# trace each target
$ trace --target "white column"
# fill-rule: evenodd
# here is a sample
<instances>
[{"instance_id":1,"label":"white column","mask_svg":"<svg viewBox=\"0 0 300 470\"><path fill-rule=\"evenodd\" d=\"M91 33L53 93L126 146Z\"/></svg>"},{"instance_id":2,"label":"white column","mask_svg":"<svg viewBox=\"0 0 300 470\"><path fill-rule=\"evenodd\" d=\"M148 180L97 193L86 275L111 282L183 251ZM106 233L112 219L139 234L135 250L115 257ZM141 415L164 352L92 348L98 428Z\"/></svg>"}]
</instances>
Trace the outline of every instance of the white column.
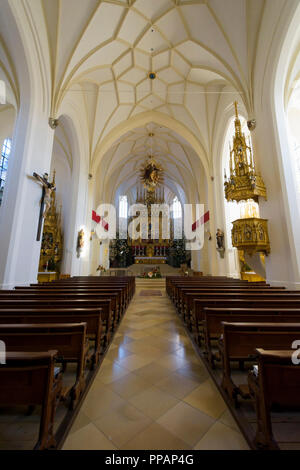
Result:
<instances>
[{"instance_id":1,"label":"white column","mask_svg":"<svg viewBox=\"0 0 300 470\"><path fill-rule=\"evenodd\" d=\"M4 194L0 216L0 238L1 242L0 259L0 288L12 288L17 285L25 285L37 281L37 276L41 242L36 242L42 191L41 187L32 177L33 171L42 174L50 171L50 166L54 133L48 125L48 116L38 110L33 110L29 105L20 109L15 128L11 158Z\"/></svg>"},{"instance_id":2,"label":"white column","mask_svg":"<svg viewBox=\"0 0 300 470\"><path fill-rule=\"evenodd\" d=\"M292 206L288 196L287 189L288 182L284 170L283 160L291 157L287 151L285 155L281 155L281 151L278 139L278 131L271 118L272 115L268 105L256 115L257 123L257 128L252 134L252 139L254 147L254 154L263 178L267 188L267 192L268 200L266 201L260 198L260 216L269 220L269 232L271 247L271 253L266 259L266 269L267 281L274 285L285 285L291 288L300 288L300 282L299 267L293 229ZM284 143L288 149L288 139Z\"/></svg>"},{"instance_id":3,"label":"white column","mask_svg":"<svg viewBox=\"0 0 300 470\"><path fill-rule=\"evenodd\" d=\"M201 260L201 252L199 249L198 251L194 250L192 251L191 252L191 267L194 272L200 272Z\"/></svg>"}]
</instances>

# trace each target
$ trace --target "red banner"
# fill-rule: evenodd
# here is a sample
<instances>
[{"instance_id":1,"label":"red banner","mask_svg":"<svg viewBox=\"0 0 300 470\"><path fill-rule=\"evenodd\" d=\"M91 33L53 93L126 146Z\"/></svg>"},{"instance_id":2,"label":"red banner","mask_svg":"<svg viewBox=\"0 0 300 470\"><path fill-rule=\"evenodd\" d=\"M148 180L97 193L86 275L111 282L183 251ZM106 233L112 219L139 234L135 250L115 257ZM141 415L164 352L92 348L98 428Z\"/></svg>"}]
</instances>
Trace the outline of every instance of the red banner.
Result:
<instances>
[{"instance_id":1,"label":"red banner","mask_svg":"<svg viewBox=\"0 0 300 470\"><path fill-rule=\"evenodd\" d=\"M210 220L210 215L209 211L202 216L200 220L199 220L193 224L192 229L194 231L201 225L205 224L206 223ZM92 220L98 224L102 221L102 225L107 232L109 230L109 226L107 222L104 220L102 220L100 216L93 210L92 213Z\"/></svg>"},{"instance_id":2,"label":"red banner","mask_svg":"<svg viewBox=\"0 0 300 470\"><path fill-rule=\"evenodd\" d=\"M192 231L196 231L196 230L200 225L204 225L206 223L210 220L210 215L209 210L208 212L204 214L201 218L201 219L194 223L192 227Z\"/></svg>"},{"instance_id":3,"label":"red banner","mask_svg":"<svg viewBox=\"0 0 300 470\"><path fill-rule=\"evenodd\" d=\"M93 210L92 213L92 220L98 224L101 222L103 227L107 231L109 230L109 226L107 222L103 219Z\"/></svg>"}]
</instances>

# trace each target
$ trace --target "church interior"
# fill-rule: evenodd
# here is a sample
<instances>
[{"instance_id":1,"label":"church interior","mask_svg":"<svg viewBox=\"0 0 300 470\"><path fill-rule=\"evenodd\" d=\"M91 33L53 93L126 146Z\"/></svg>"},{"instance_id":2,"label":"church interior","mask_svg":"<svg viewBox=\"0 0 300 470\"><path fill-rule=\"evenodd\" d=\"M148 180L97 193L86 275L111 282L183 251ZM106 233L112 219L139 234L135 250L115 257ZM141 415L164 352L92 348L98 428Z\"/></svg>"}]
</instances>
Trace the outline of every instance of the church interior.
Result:
<instances>
[{"instance_id":1,"label":"church interior","mask_svg":"<svg viewBox=\"0 0 300 470\"><path fill-rule=\"evenodd\" d=\"M186 451L221 450L300 450L300 0L0 0L0 450L66 450L139 451L160 450Z\"/></svg>"}]
</instances>

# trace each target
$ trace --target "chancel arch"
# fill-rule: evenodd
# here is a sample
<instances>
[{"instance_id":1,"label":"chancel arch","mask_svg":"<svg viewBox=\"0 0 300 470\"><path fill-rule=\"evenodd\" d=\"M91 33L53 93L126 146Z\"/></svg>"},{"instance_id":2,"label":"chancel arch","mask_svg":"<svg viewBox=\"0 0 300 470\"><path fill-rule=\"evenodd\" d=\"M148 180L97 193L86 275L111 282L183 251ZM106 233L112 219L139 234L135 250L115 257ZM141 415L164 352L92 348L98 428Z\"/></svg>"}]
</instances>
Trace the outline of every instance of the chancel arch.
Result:
<instances>
[{"instance_id":1,"label":"chancel arch","mask_svg":"<svg viewBox=\"0 0 300 470\"><path fill-rule=\"evenodd\" d=\"M201 160L190 143L196 140L185 130L184 135L178 133L173 129L161 124L165 119L156 120L156 114L148 113L147 117L143 116L141 121L146 123L142 126L139 117L139 127L128 130L115 141L112 146L100 160L97 173L93 178L95 191L94 206L104 201L112 203L118 208L120 196L126 196L131 204L136 202L142 187L139 182L139 175L141 167L150 155L157 159L164 169L164 181L162 187L165 202L171 207L175 197L183 204L203 204L208 211L207 178ZM155 118L155 120L146 122L146 118ZM132 122L124 125L132 127ZM207 244L206 249L210 249L211 245ZM185 140L187 135L190 140ZM136 124L136 118L132 121ZM206 254L202 256L206 259ZM209 269L206 264L205 269ZM200 270L200 264L197 269Z\"/></svg>"}]
</instances>

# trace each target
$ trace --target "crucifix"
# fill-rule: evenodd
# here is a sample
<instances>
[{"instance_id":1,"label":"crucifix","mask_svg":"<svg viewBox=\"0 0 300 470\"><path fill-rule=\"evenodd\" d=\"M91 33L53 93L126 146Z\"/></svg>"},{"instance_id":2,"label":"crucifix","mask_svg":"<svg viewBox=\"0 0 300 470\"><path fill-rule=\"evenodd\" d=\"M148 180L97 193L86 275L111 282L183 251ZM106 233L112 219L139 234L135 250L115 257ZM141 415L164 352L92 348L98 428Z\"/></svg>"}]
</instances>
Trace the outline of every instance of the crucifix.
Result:
<instances>
[{"instance_id":1,"label":"crucifix","mask_svg":"<svg viewBox=\"0 0 300 470\"><path fill-rule=\"evenodd\" d=\"M40 183L42 184L42 196L40 210L38 229L37 236L37 241L40 241L43 221L46 217L51 206L51 198L52 192L56 189L54 185L48 181L48 173L44 173L43 177L37 174L38 173L33 173L33 177Z\"/></svg>"}]
</instances>

